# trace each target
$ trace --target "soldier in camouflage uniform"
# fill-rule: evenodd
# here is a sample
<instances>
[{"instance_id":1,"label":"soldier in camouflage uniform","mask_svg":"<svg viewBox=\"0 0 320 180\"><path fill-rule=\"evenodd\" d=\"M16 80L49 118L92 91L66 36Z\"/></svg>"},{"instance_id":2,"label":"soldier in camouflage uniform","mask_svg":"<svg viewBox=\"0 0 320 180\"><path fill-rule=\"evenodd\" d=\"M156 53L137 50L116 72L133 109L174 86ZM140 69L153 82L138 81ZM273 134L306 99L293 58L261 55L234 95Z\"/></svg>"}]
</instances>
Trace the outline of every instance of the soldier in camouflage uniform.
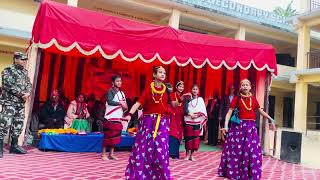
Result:
<instances>
[{"instance_id":1,"label":"soldier in camouflage uniform","mask_svg":"<svg viewBox=\"0 0 320 180\"><path fill-rule=\"evenodd\" d=\"M3 142L4 138L8 132L10 126L12 140L11 142L10 153L21 154L25 154L28 152L18 145L18 139L21 133L23 126L25 115L25 108L24 108L26 100L30 97L30 94L32 89L32 85L28 76L27 71L25 68L27 57L26 55L20 52L15 52L13 58L14 64L4 69L1 74L2 76L2 91L0 95L0 158L4 157L3 156Z\"/></svg>"}]
</instances>

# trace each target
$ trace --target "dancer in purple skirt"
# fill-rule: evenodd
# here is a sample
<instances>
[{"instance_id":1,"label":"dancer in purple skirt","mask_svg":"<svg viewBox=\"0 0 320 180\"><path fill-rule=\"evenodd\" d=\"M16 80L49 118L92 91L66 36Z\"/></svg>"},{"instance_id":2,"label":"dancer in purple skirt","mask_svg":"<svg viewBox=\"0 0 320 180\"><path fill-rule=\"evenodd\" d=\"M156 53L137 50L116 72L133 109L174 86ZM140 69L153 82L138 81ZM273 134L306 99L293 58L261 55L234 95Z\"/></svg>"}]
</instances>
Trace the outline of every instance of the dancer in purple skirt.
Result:
<instances>
[{"instance_id":1,"label":"dancer in purple skirt","mask_svg":"<svg viewBox=\"0 0 320 180\"><path fill-rule=\"evenodd\" d=\"M240 93L239 97L235 97L230 104L230 108L226 116L225 120L225 126L222 130L225 135L227 132L227 137L224 146L218 171L218 175L224 177L235 180L257 180L261 179L262 167L262 153L258 133L256 127L256 111L257 111L272 122L272 128L275 129L274 120L270 116L261 109L259 104L256 98L250 92L251 88L251 84L249 80L245 79L240 82ZM231 126L228 131L228 124L231 117L232 113L235 108L237 108L239 112L240 124L238 124L231 122Z\"/></svg>"},{"instance_id":2,"label":"dancer in purple skirt","mask_svg":"<svg viewBox=\"0 0 320 180\"><path fill-rule=\"evenodd\" d=\"M170 123L168 117L168 95L166 92L166 87L163 83L166 77L166 73L164 68L160 66L156 66L153 71L154 80L150 85L146 87L142 95L139 99L137 103L134 104L129 113L129 116L125 117L125 119L130 120L132 115L141 105L143 108L144 115L140 123L139 128L126 170L125 175L126 179L133 180L144 180L142 179L151 180L153 179L158 180L165 180L170 179L169 162L169 125ZM180 103L175 101L170 104L176 107Z\"/></svg>"}]
</instances>

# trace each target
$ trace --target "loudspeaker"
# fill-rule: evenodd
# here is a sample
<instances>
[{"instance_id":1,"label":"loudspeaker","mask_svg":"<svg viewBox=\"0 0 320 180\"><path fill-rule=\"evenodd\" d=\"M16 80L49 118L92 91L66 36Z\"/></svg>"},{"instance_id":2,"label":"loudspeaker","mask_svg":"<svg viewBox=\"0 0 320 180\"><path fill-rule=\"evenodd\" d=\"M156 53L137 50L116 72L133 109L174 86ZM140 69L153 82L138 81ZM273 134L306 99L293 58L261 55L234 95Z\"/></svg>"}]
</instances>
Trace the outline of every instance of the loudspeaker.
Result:
<instances>
[{"instance_id":1,"label":"loudspeaker","mask_svg":"<svg viewBox=\"0 0 320 180\"><path fill-rule=\"evenodd\" d=\"M301 161L301 150L302 134L297 132L283 131L282 130L281 142L281 146L280 159L287 162L292 163L300 163Z\"/></svg>"}]
</instances>

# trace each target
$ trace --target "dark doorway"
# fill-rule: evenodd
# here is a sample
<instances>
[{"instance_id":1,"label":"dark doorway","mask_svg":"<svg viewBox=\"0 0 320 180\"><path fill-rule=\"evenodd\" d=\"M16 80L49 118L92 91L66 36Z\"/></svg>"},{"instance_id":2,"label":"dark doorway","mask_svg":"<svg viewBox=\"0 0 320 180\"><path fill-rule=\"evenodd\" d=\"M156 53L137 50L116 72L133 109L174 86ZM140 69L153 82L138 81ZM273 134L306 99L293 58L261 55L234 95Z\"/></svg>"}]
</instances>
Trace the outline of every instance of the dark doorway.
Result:
<instances>
[{"instance_id":1,"label":"dark doorway","mask_svg":"<svg viewBox=\"0 0 320 180\"><path fill-rule=\"evenodd\" d=\"M269 112L268 112L270 116L274 119L275 113L275 96L269 96Z\"/></svg>"},{"instance_id":2,"label":"dark doorway","mask_svg":"<svg viewBox=\"0 0 320 180\"><path fill-rule=\"evenodd\" d=\"M284 97L283 102L283 127L292 128L293 128L293 118L294 114L293 103L293 98L289 97Z\"/></svg>"},{"instance_id":3,"label":"dark doorway","mask_svg":"<svg viewBox=\"0 0 320 180\"><path fill-rule=\"evenodd\" d=\"M316 114L317 118L316 116L316 121L317 125L316 123L316 129L319 130L320 130L320 102L317 102L317 109Z\"/></svg>"}]
</instances>

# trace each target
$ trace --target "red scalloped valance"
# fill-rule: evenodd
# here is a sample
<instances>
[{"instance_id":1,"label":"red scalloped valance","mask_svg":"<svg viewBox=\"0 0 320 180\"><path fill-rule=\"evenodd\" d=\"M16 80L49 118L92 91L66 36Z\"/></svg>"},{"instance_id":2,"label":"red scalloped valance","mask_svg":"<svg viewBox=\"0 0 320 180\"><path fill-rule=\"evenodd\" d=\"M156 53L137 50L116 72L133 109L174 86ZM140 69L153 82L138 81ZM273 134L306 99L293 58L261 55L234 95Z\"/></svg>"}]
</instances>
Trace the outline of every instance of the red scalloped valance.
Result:
<instances>
[{"instance_id":1,"label":"red scalloped valance","mask_svg":"<svg viewBox=\"0 0 320 180\"><path fill-rule=\"evenodd\" d=\"M77 50L77 52L88 56L99 53L106 59L113 59L119 56L124 60L129 61L134 61L138 59L148 63L158 60L165 64L169 64L174 62L179 66L185 66L190 63L196 68L201 68L207 64L214 69L218 69L224 66L231 71L237 67L246 70L253 66L256 70L261 71L266 69L273 74L277 75L277 67L274 49L271 45L242 41L226 38L200 34L181 30L177 30L170 27L148 24L112 16L45 0L40 7L34 25L32 33L32 43L36 46L45 49L55 46L59 51L68 52Z\"/></svg>"}]
</instances>

